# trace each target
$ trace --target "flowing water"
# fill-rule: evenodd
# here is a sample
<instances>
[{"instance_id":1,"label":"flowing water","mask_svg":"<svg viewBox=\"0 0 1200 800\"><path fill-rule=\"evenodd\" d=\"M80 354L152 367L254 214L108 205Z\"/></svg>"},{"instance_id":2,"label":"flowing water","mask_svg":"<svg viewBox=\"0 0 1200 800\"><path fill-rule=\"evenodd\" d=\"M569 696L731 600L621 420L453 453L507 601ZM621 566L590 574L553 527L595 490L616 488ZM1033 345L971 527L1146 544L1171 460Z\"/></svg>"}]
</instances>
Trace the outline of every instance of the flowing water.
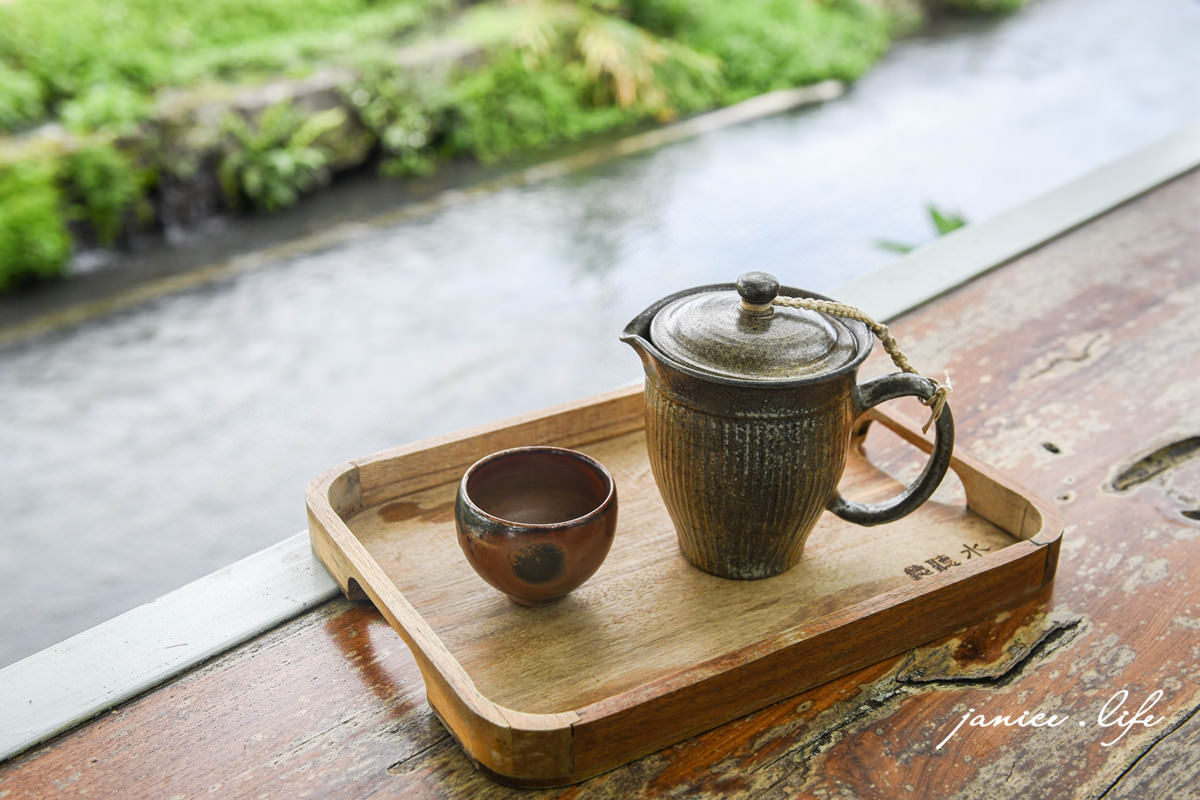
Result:
<instances>
[{"instance_id":1,"label":"flowing water","mask_svg":"<svg viewBox=\"0 0 1200 800\"><path fill-rule=\"evenodd\" d=\"M787 283L826 292L895 258L876 245L878 239L918 242L931 236L926 203L982 220L1200 120L1200 4L1192 0L1040 0L1010 19L946 25L900 44L841 100L758 121L560 178L470 198L430 215L397 223L364 225L361 234L326 249L272 257L250 272L0 349L0 665L22 657L305 528L303 489L313 477L345 460L388 447L601 391L640 378L638 359L616 337L626 322L652 300L686 286L731 280L751 267L775 272Z\"/></svg>"}]
</instances>

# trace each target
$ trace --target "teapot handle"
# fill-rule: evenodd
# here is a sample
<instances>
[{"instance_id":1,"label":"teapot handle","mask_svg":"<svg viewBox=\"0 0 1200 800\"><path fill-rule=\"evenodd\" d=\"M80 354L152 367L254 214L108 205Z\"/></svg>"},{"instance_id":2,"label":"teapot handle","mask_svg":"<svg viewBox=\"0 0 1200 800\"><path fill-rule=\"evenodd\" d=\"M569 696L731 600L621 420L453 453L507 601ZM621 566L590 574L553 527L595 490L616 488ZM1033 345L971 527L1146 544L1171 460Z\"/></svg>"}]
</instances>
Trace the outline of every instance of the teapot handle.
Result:
<instances>
[{"instance_id":1,"label":"teapot handle","mask_svg":"<svg viewBox=\"0 0 1200 800\"><path fill-rule=\"evenodd\" d=\"M934 426L934 444L929 460L919 477L898 496L882 503L866 504L847 501L838 492L826 507L836 515L852 523L868 526L894 521L909 514L927 500L943 479L950 462L954 440L954 426L949 407L945 406L937 417ZM925 377L905 372L886 375L867 382L855 388L855 409L860 413L878 404L904 396L913 396L928 402L937 391L937 383Z\"/></svg>"}]
</instances>

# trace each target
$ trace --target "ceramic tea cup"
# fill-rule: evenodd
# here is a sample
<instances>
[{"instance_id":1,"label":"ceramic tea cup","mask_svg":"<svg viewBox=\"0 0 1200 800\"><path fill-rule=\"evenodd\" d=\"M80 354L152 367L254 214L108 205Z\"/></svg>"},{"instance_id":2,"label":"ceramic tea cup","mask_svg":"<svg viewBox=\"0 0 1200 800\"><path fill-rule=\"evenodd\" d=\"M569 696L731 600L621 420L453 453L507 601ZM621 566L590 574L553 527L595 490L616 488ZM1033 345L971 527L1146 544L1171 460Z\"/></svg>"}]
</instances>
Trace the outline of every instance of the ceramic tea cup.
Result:
<instances>
[{"instance_id":1,"label":"ceramic tea cup","mask_svg":"<svg viewBox=\"0 0 1200 800\"><path fill-rule=\"evenodd\" d=\"M466 471L460 483L455 504L455 517L459 543L469 563L484 580L522 605L539 605L563 596L590 578L608 555L615 531L618 505L615 484L607 469L591 457L572 450L548 446L534 446L498 451L479 460Z\"/></svg>"}]
</instances>

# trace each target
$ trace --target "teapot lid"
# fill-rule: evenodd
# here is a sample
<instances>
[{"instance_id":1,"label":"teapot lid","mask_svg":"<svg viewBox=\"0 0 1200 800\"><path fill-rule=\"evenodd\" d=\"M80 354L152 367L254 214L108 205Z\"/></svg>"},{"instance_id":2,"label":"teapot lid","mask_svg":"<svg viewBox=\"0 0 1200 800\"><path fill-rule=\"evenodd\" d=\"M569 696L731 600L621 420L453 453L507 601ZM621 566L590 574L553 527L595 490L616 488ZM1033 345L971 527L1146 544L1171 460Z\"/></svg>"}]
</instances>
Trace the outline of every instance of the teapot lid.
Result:
<instances>
[{"instance_id":1,"label":"teapot lid","mask_svg":"<svg viewBox=\"0 0 1200 800\"><path fill-rule=\"evenodd\" d=\"M853 362L860 346L854 332L838 318L805 309L771 305L780 288L779 280L766 272L750 272L739 277L736 291L722 290L685 295L663 307L654 316L650 325L650 340L665 355L703 373L729 378L767 382L792 380L826 374Z\"/></svg>"}]
</instances>

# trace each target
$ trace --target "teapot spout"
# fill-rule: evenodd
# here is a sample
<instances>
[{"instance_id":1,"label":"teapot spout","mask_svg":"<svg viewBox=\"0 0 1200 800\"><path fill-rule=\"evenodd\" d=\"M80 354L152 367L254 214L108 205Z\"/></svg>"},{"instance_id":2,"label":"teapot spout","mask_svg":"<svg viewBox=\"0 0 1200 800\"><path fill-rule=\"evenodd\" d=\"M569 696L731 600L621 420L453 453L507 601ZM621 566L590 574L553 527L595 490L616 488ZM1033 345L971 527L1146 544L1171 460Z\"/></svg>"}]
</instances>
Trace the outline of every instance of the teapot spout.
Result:
<instances>
[{"instance_id":1,"label":"teapot spout","mask_svg":"<svg viewBox=\"0 0 1200 800\"><path fill-rule=\"evenodd\" d=\"M620 340L634 349L642 361L646 361L650 356L650 343L639 333L634 333L626 331L620 335Z\"/></svg>"},{"instance_id":2,"label":"teapot spout","mask_svg":"<svg viewBox=\"0 0 1200 800\"><path fill-rule=\"evenodd\" d=\"M637 333L627 331L621 335L620 340L633 348L640 358L648 374L654 370L654 357L651 351L652 349L649 343L644 337Z\"/></svg>"},{"instance_id":3,"label":"teapot spout","mask_svg":"<svg viewBox=\"0 0 1200 800\"><path fill-rule=\"evenodd\" d=\"M642 365L646 370L646 375L653 375L658 369L659 356L650 340L650 322L654 317L654 308L649 308L630 321L620 335L620 340L634 349L642 361Z\"/></svg>"},{"instance_id":4,"label":"teapot spout","mask_svg":"<svg viewBox=\"0 0 1200 800\"><path fill-rule=\"evenodd\" d=\"M658 355L655 347L650 341L650 329L653 318L665 301L659 301L636 316L626 325L620 337L621 341L629 345L636 351L646 367L648 373L653 369L653 365Z\"/></svg>"}]
</instances>

